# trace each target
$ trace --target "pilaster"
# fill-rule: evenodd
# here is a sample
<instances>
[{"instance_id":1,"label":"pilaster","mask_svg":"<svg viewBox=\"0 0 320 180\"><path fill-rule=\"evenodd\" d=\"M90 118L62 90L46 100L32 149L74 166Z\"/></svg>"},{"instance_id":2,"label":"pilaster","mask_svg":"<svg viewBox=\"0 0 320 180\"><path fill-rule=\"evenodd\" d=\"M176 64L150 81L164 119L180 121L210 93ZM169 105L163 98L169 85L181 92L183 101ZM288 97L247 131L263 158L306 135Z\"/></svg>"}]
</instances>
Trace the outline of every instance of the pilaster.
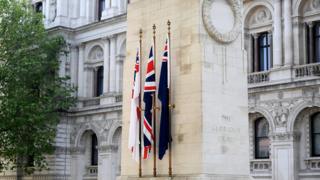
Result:
<instances>
[{"instance_id":1,"label":"pilaster","mask_svg":"<svg viewBox=\"0 0 320 180\"><path fill-rule=\"evenodd\" d=\"M284 5L284 43L284 48L285 54L284 52L285 59L284 64L287 66L292 66L293 64L293 37L292 18L292 4L291 0L285 0L283 1Z\"/></svg>"},{"instance_id":2,"label":"pilaster","mask_svg":"<svg viewBox=\"0 0 320 180\"><path fill-rule=\"evenodd\" d=\"M278 43L282 41L282 30L281 11L281 0L274 0L274 16L273 37L273 68L277 68L281 66L282 66L282 43Z\"/></svg>"}]
</instances>

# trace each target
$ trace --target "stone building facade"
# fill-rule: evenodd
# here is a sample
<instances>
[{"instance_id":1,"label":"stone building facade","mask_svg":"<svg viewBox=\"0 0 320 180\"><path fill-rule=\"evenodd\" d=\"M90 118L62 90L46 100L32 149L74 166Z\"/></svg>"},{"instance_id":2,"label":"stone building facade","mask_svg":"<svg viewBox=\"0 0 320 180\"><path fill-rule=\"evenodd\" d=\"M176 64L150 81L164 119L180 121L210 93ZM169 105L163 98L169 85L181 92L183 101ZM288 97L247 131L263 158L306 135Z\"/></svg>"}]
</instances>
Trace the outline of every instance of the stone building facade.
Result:
<instances>
[{"instance_id":1,"label":"stone building facade","mask_svg":"<svg viewBox=\"0 0 320 180\"><path fill-rule=\"evenodd\" d=\"M68 54L61 54L61 61L60 76L69 76L71 84L77 88L75 95L78 99L76 107L72 108L66 116L62 117L57 129L56 146L55 154L48 156L49 171L36 172L34 175L26 177L28 179L72 179L77 180L84 179L98 179L113 180L120 174L121 124L122 84L122 68L126 53L126 16L127 0L32 0L35 10L43 13L44 17L43 21L48 32L52 35L61 35L66 39ZM0 179L15 179L15 172L4 172Z\"/></svg>"},{"instance_id":2,"label":"stone building facade","mask_svg":"<svg viewBox=\"0 0 320 180\"><path fill-rule=\"evenodd\" d=\"M250 175L252 179L263 180L271 179L278 180L315 180L320 178L320 26L320 0L242 0L244 6L242 19L243 33L243 43L248 61L249 131ZM45 15L44 22L50 34L60 34L67 40L69 53L61 56L61 76L67 75L71 77L70 82L79 89L75 94L78 98L77 107L72 109L70 113L61 119L56 140L56 151L54 155L48 157L50 171L36 173L31 179L63 179L84 180L88 179L113 180L120 174L120 162L122 111L122 69L126 54L126 16L128 0L32 0L36 10L40 11ZM0 179L15 179L14 172L4 172Z\"/></svg>"},{"instance_id":3,"label":"stone building facade","mask_svg":"<svg viewBox=\"0 0 320 180\"><path fill-rule=\"evenodd\" d=\"M320 0L244 0L244 19L243 19L245 46L248 58L249 114L250 134L250 172L253 179L281 179L314 180L320 178L320 159L319 155L320 141L317 134L320 130L319 109L320 98L319 89L319 41L318 37L320 14Z\"/></svg>"}]
</instances>

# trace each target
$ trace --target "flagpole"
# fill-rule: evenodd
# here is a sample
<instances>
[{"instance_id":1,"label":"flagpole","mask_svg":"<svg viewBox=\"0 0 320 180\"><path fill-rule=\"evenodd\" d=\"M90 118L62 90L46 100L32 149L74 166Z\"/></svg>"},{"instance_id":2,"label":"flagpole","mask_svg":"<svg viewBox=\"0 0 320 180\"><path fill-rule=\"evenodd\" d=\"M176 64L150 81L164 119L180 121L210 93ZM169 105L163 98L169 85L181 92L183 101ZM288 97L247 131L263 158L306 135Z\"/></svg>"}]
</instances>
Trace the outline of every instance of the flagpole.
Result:
<instances>
[{"instance_id":1,"label":"flagpole","mask_svg":"<svg viewBox=\"0 0 320 180\"><path fill-rule=\"evenodd\" d=\"M169 164L168 173L171 178L172 174L172 147L171 140L172 142L171 131L171 111L174 106L171 102L171 78L172 80L171 75L171 31L170 33L171 27L171 23L169 19L167 23L168 27L168 53L169 69L168 68L169 74L169 93L168 97L169 105L169 139L169 146L168 144L169 152L169 157L168 161Z\"/></svg>"},{"instance_id":2,"label":"flagpole","mask_svg":"<svg viewBox=\"0 0 320 180\"><path fill-rule=\"evenodd\" d=\"M141 56L142 50L142 33L143 33L142 29L140 29L139 34L139 56L140 54L139 60L140 62L139 66L140 78L140 82L139 86L140 86L139 104L140 112L139 110L140 115L139 124L139 177L142 177L142 142L142 134L141 136L142 130L142 126L141 128L142 122L141 124L142 118L142 107L141 98L142 92L141 94L142 86L141 88L142 80L142 75L141 71L142 67L142 60Z\"/></svg>"},{"instance_id":3,"label":"flagpole","mask_svg":"<svg viewBox=\"0 0 320 180\"><path fill-rule=\"evenodd\" d=\"M156 91L153 95L153 132L154 136L153 149L153 161L154 159L153 166L153 176L156 177L157 175L156 157L156 142L157 138L156 133L156 113L157 109L156 96ZM154 65L154 69L155 79L156 77L156 26L154 23L153 28L153 47ZM156 83L156 78L155 81Z\"/></svg>"}]
</instances>

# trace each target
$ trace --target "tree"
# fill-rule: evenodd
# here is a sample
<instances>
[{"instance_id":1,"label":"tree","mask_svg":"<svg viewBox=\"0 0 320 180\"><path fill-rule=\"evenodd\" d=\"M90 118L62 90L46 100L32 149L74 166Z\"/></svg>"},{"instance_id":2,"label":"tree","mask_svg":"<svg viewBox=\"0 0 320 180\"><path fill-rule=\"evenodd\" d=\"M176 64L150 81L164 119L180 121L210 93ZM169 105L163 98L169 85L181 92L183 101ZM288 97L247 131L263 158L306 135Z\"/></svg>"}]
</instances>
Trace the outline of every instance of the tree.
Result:
<instances>
[{"instance_id":1,"label":"tree","mask_svg":"<svg viewBox=\"0 0 320 180\"><path fill-rule=\"evenodd\" d=\"M67 111L75 102L72 94L74 90L68 83L68 77L58 77L59 63L59 57L65 48L65 42L62 37L49 37L42 22L43 17L40 13L36 13L28 1L16 0L0 0L0 158L0 162L1 168L14 168L26 170L33 170L42 169L46 167L45 155L50 154L54 152L54 142L56 134L56 130L61 114Z\"/></svg>"}]
</instances>

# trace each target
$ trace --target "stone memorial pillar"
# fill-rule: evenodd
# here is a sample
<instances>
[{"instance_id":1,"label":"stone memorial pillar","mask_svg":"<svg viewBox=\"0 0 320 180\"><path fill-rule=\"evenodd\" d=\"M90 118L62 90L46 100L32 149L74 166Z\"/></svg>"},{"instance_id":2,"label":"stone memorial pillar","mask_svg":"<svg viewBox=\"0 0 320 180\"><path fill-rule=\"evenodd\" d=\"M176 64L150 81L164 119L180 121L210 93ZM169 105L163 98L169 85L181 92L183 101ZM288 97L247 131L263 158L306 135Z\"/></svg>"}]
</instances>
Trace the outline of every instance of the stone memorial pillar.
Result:
<instances>
[{"instance_id":1,"label":"stone memorial pillar","mask_svg":"<svg viewBox=\"0 0 320 180\"><path fill-rule=\"evenodd\" d=\"M175 108L172 113L172 157L173 179L188 179L249 180L249 151L247 87L247 61L244 55L241 21L242 17L242 1L238 0L158 0L132 0L128 7L127 55L124 62L123 95L123 117L121 175L119 179L125 180L130 179L138 179L138 163L133 160L128 145L128 136L129 128L131 91L134 62L139 40L139 28L143 29L142 52L142 77L145 76L146 63L152 37L152 25L156 24L157 28L156 38L157 78L159 78L160 67L167 30L167 20L171 21L172 89L172 97L175 104ZM163 160L157 160L157 179L168 179L168 151ZM142 179L153 179L153 162L152 158L148 160L142 160Z\"/></svg>"}]
</instances>

